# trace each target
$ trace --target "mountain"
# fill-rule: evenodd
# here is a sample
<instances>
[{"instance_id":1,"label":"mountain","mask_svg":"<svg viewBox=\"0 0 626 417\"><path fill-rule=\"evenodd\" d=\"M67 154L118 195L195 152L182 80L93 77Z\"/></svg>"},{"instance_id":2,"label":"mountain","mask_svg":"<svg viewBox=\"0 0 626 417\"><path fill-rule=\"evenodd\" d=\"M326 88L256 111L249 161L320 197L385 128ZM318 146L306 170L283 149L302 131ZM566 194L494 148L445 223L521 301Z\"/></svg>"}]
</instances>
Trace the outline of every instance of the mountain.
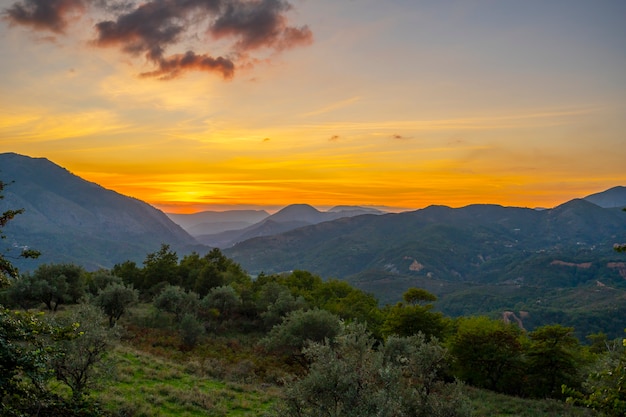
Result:
<instances>
[{"instance_id":1,"label":"mountain","mask_svg":"<svg viewBox=\"0 0 626 417\"><path fill-rule=\"evenodd\" d=\"M307 204L292 204L269 216L256 224L241 229L224 231L220 233L201 235L194 235L198 241L205 245L222 248L227 248L239 242L258 237L275 235L299 228L324 222L346 217L353 217L368 214L383 214L379 210L354 206L339 206L325 212L320 211L313 207Z\"/></svg>"},{"instance_id":2,"label":"mountain","mask_svg":"<svg viewBox=\"0 0 626 417\"><path fill-rule=\"evenodd\" d=\"M529 330L543 324L556 323L576 327L576 333L582 340L588 334L601 331L617 338L626 326L626 258L612 250L613 243L623 241L626 236L626 214L620 208L604 208L583 199L576 199L551 209L540 210L492 205L472 205L461 208L434 206L405 213L349 217L303 227L280 234L255 238L241 242L223 251L252 274L277 273L299 269L309 271L326 278L338 278L376 296L382 304L396 304L408 287L421 287L438 296L437 309L450 316L486 314L495 317L523 317L522 323Z\"/></svg>"},{"instance_id":3,"label":"mountain","mask_svg":"<svg viewBox=\"0 0 626 417\"><path fill-rule=\"evenodd\" d=\"M539 210L491 205L473 205L456 209L443 206L431 206L421 210L396 214L368 215L340 219L300 228L285 233L242 241L224 252L252 273L270 273L299 269L309 270L322 276L348 279L370 271L378 271L377 277L391 278L402 275L456 282L479 283L521 280L530 285L542 285L543 275L536 272L539 265L548 266L555 260L578 263L581 259L596 259L600 256L615 257L611 249L614 242L623 240L626 230L626 216L620 209L605 209L581 199L576 199L549 210ZM578 270L578 280L585 274Z\"/></svg>"},{"instance_id":4,"label":"mountain","mask_svg":"<svg viewBox=\"0 0 626 417\"><path fill-rule=\"evenodd\" d=\"M602 192L596 193L583 198L584 199L601 207L606 208L626 207L626 187L622 186L617 186Z\"/></svg>"},{"instance_id":5,"label":"mountain","mask_svg":"<svg viewBox=\"0 0 626 417\"><path fill-rule=\"evenodd\" d=\"M185 250L199 246L197 241L159 210L139 200L125 196L84 180L44 158L33 158L12 153L2 153L0 157L0 178L6 183L11 183L4 190L4 199L0 200L0 212L11 209L24 208L25 212L15 217L3 230L7 238L0 243L12 247L29 246L43 253L38 260L14 261L21 270L29 270L42 263L75 263L91 269L112 267L115 263L131 260L139 262L149 253L158 250L162 243L169 244L175 250Z\"/></svg>"},{"instance_id":6,"label":"mountain","mask_svg":"<svg viewBox=\"0 0 626 417\"><path fill-rule=\"evenodd\" d=\"M206 211L189 214L185 214L165 213L169 218L193 236L212 234L223 232L229 230L239 230L253 225L267 218L270 215L264 210L228 210L226 211Z\"/></svg>"}]
</instances>

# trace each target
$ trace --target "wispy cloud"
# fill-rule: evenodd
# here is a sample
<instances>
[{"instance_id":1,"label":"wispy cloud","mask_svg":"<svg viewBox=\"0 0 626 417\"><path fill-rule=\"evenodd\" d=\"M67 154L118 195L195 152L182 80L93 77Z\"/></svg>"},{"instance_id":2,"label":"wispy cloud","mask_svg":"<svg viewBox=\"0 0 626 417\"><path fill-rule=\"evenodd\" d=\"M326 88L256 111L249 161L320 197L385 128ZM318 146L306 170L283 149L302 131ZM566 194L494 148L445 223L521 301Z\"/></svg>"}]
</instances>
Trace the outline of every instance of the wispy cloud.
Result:
<instances>
[{"instance_id":1,"label":"wispy cloud","mask_svg":"<svg viewBox=\"0 0 626 417\"><path fill-rule=\"evenodd\" d=\"M316 110L309 112L303 114L302 116L307 117L326 113L342 108L346 107L360 100L361 98L360 96L356 96L350 98L333 103Z\"/></svg>"},{"instance_id":2,"label":"wispy cloud","mask_svg":"<svg viewBox=\"0 0 626 417\"><path fill-rule=\"evenodd\" d=\"M98 47L115 47L132 56L143 56L154 66L153 70L142 73L142 76L163 79L175 78L188 71L217 72L225 79L232 78L238 64L248 66L256 60L250 58L250 54L256 51L267 49L279 52L290 48L310 44L314 37L308 26L291 26L286 14L293 7L286 0L155 0L140 2L112 0L20 0L4 10L3 15L10 23L60 35L68 33L71 21L78 20L98 19L104 11L112 17L106 20L99 20L95 25L96 37L91 42ZM167 50L178 47L187 39L197 36L203 38L202 48L211 50L212 40L228 44L226 53L215 57L208 51L188 50L184 53L167 54ZM205 26L206 32L201 36L189 29Z\"/></svg>"}]
</instances>

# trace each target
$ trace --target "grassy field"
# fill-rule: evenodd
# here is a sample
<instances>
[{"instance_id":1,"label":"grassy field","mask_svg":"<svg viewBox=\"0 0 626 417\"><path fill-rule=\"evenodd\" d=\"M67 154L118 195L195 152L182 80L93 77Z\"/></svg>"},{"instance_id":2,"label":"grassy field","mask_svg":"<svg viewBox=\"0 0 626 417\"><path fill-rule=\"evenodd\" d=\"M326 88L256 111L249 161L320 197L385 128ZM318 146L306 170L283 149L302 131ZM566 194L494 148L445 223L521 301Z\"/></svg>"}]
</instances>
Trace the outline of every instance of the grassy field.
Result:
<instances>
[{"instance_id":1,"label":"grassy field","mask_svg":"<svg viewBox=\"0 0 626 417\"><path fill-rule=\"evenodd\" d=\"M110 354L111 366L115 369L107 379L106 384L94 391L93 397L101 403L105 409L115 412L121 416L179 416L183 417L204 416L264 416L279 396L279 388L265 384L252 384L220 381L207 376L202 364L192 361L182 363L149 354L128 346L119 346Z\"/></svg>"},{"instance_id":2,"label":"grassy field","mask_svg":"<svg viewBox=\"0 0 626 417\"><path fill-rule=\"evenodd\" d=\"M272 406L280 397L281 387L261 382L233 382L221 380L210 376L214 371L209 368L214 361L202 363L192 357L171 359L144 352L134 347L125 344L117 346L110 356L112 372L104 385L94 391L93 396L104 408L121 416L147 417L152 416L170 416L259 417L272 415ZM597 415L592 411L568 405L556 400L533 400L517 398L482 390L465 387L474 409L473 417L592 417Z\"/></svg>"},{"instance_id":3,"label":"grassy field","mask_svg":"<svg viewBox=\"0 0 626 417\"><path fill-rule=\"evenodd\" d=\"M557 400L539 400L518 398L496 393L489 391L466 387L466 391L473 405L473 417L585 417L599 416L594 411L578 407L574 407Z\"/></svg>"}]
</instances>

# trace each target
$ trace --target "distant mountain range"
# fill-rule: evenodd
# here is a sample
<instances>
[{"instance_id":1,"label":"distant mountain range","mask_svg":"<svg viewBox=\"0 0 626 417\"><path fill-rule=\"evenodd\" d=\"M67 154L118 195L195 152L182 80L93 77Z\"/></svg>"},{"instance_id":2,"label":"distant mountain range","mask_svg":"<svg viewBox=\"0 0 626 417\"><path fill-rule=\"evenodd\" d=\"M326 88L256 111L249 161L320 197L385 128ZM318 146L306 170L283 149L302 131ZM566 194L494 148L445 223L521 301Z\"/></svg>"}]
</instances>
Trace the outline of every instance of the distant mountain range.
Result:
<instances>
[{"instance_id":1,"label":"distant mountain range","mask_svg":"<svg viewBox=\"0 0 626 417\"><path fill-rule=\"evenodd\" d=\"M432 206L416 211L376 216L369 215L347 218L296 229L285 233L245 240L224 252L252 273L270 273L298 269L304 269L328 277L346 278L368 270L376 270L449 280L476 282L497 279L505 280L515 278L510 271L501 271L505 260L549 252L576 251L610 251L613 243L626 238L626 214L615 208L602 208L583 199L576 199L550 210L538 210L490 205L473 205L457 209L441 206Z\"/></svg>"},{"instance_id":2,"label":"distant mountain range","mask_svg":"<svg viewBox=\"0 0 626 417\"><path fill-rule=\"evenodd\" d=\"M384 214L380 210L355 206L336 206L325 212L320 211L307 204L292 204L271 215L264 211L249 211L237 210L221 212L204 212L190 215L180 214L168 214L169 217L183 227L201 243L212 247L227 248L239 242L256 237L276 235L301 227L312 225L345 217L352 217L367 214ZM249 223L254 219L258 219L255 223ZM215 220L228 220L221 223Z\"/></svg>"},{"instance_id":3,"label":"distant mountain range","mask_svg":"<svg viewBox=\"0 0 626 417\"><path fill-rule=\"evenodd\" d=\"M32 158L12 153L2 153L0 157L0 179L9 184L4 191L4 199L0 200L0 212L11 209L25 208L25 212L15 217L4 229L7 239L0 241L0 245L12 247L31 246L42 253L39 259L23 261L16 259L14 263L22 270L32 269L40 263L75 263L91 269L110 268L116 263L127 260L142 261L148 253L158 250L162 242L185 252L199 245L197 241L160 211L142 201L122 195L93 183L84 180L44 158Z\"/></svg>"},{"instance_id":4,"label":"distant mountain range","mask_svg":"<svg viewBox=\"0 0 626 417\"><path fill-rule=\"evenodd\" d=\"M324 212L305 204L290 205L271 215L264 211L244 210L218 213L208 212L185 215L165 214L149 205L82 179L46 159L5 153L0 155L0 179L8 184L0 201L0 211L22 208L26 209L2 230L8 239L0 240L0 250L16 250L26 245L42 251L41 259L15 262L21 270L33 270L38 264L72 262L92 270L128 260L140 263L148 253L158 250L162 243L168 244L182 256L193 250L206 254L210 246L217 246L252 274L275 273L297 269L307 270L326 278L341 278L374 295L383 303L395 303L409 286L423 287L439 296L437 308L449 315L476 314L506 314L507 318L524 316L524 324L530 326L552 322L574 325L588 331L606 331L619 336L626 326L626 256L612 251L613 244L626 242L626 187L616 187L548 209L540 210L492 205L472 205L461 208L438 206L400 213L385 213L368 208L339 206Z\"/></svg>"}]
</instances>

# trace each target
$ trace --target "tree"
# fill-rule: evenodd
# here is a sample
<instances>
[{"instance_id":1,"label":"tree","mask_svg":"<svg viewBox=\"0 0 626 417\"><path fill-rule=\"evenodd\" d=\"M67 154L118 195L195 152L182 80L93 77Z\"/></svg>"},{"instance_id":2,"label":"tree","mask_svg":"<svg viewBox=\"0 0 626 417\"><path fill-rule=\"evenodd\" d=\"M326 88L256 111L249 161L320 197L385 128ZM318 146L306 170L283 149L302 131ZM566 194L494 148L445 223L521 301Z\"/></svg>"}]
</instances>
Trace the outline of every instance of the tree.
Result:
<instances>
[{"instance_id":1,"label":"tree","mask_svg":"<svg viewBox=\"0 0 626 417\"><path fill-rule=\"evenodd\" d=\"M229 285L213 288L201 302L203 309L214 309L218 311L220 321L223 321L233 317L241 303L241 298L235 289Z\"/></svg>"},{"instance_id":2,"label":"tree","mask_svg":"<svg viewBox=\"0 0 626 417\"><path fill-rule=\"evenodd\" d=\"M180 277L178 267L178 257L175 251L170 250L170 246L163 243L158 251L148 254L144 261L143 276L144 280L142 289L148 289L153 286L162 282L165 282L171 285L180 285Z\"/></svg>"},{"instance_id":3,"label":"tree","mask_svg":"<svg viewBox=\"0 0 626 417\"><path fill-rule=\"evenodd\" d=\"M10 261L4 253L0 253L0 289L7 287L10 283L9 279L19 277L19 271ZM24 209L19 209L15 210L8 210L3 212L0 216L0 240L7 238L6 237L1 230L7 225L9 221L13 220L15 216L24 212ZM21 249L21 251L18 257L27 258L35 258L39 256L39 252L26 247ZM8 184L0 180L0 200L4 199L3 191Z\"/></svg>"},{"instance_id":4,"label":"tree","mask_svg":"<svg viewBox=\"0 0 626 417\"><path fill-rule=\"evenodd\" d=\"M423 289L411 287L403 294L403 298L405 302L414 305L424 301L429 302L433 302L437 300L437 297L431 293Z\"/></svg>"},{"instance_id":5,"label":"tree","mask_svg":"<svg viewBox=\"0 0 626 417\"><path fill-rule=\"evenodd\" d=\"M81 297L85 294L85 271L82 267L71 264L45 264L39 266L32 275L27 278L30 282L30 297L34 300L45 304L48 309L55 312L61 304L72 303L77 303Z\"/></svg>"},{"instance_id":6,"label":"tree","mask_svg":"<svg viewBox=\"0 0 626 417\"><path fill-rule=\"evenodd\" d=\"M546 397L559 398L563 396L561 387L565 384L570 387L579 387L581 382L580 368L582 364L579 341L573 335L574 328L558 325L547 325L538 328L529 334L530 344L525 350L527 365L526 374L529 379L528 389L530 394L537 397Z\"/></svg>"},{"instance_id":7,"label":"tree","mask_svg":"<svg viewBox=\"0 0 626 417\"><path fill-rule=\"evenodd\" d=\"M409 336L417 334L421 332L430 337L442 337L447 324L442 314L438 312L433 312L434 304L419 304L418 301L435 301L436 297L423 289L411 288L404 293L403 297L410 305L399 303L394 306L387 309L385 318L382 327L382 334L385 336L393 335L404 336Z\"/></svg>"},{"instance_id":8,"label":"tree","mask_svg":"<svg viewBox=\"0 0 626 417\"><path fill-rule=\"evenodd\" d=\"M87 389L95 384L99 376L107 371L107 366L105 362L105 356L114 341L119 338L119 334L115 328L110 328L102 325L103 317L102 313L97 307L87 304L81 304L68 319L65 324L73 327L74 331L70 340L62 340L58 342L57 348L60 353L52 358L52 366L58 380L66 384L71 389L73 401L79 401L87 393Z\"/></svg>"},{"instance_id":9,"label":"tree","mask_svg":"<svg viewBox=\"0 0 626 417\"><path fill-rule=\"evenodd\" d=\"M270 329L275 325L279 324L287 314L293 311L306 308L307 304L301 296L299 297L292 295L288 288L275 282L268 282L262 286L258 296L257 305L261 318L266 329Z\"/></svg>"},{"instance_id":10,"label":"tree","mask_svg":"<svg viewBox=\"0 0 626 417\"><path fill-rule=\"evenodd\" d=\"M100 307L104 313L108 318L110 327L113 327L130 306L134 305L138 300L138 291L129 286L126 286L120 283L112 283L98 293L98 294L94 300L94 304Z\"/></svg>"},{"instance_id":11,"label":"tree","mask_svg":"<svg viewBox=\"0 0 626 417\"><path fill-rule=\"evenodd\" d=\"M622 351L610 351L600 355L598 359L589 372L586 379L583 383L581 388L574 388L567 386L562 387L564 394L567 395L567 402L593 409L598 411L608 417L623 417L626 413L626 339L622 339Z\"/></svg>"},{"instance_id":12,"label":"tree","mask_svg":"<svg viewBox=\"0 0 626 417\"><path fill-rule=\"evenodd\" d=\"M289 417L325 416L330 417L390 417L413 416L418 417L445 416L449 417L469 416L468 404L456 383L446 384L440 371L445 363L445 349L435 341L426 342L423 335L407 338L390 338L387 345L377 348L377 342L362 324L347 325L344 332L332 341L313 343L304 351L311 364L307 374L288 388L278 414Z\"/></svg>"},{"instance_id":13,"label":"tree","mask_svg":"<svg viewBox=\"0 0 626 417\"><path fill-rule=\"evenodd\" d=\"M94 296L97 296L99 292L106 288L108 286L112 284L122 284L124 279L106 270L99 270L94 272L87 275L87 285L89 293Z\"/></svg>"},{"instance_id":14,"label":"tree","mask_svg":"<svg viewBox=\"0 0 626 417\"><path fill-rule=\"evenodd\" d=\"M189 348L193 348L197 343L201 336L205 333L205 329L202 323L197 319L195 315L188 313L182 317L180 322L179 329L182 339L184 345Z\"/></svg>"},{"instance_id":15,"label":"tree","mask_svg":"<svg viewBox=\"0 0 626 417\"><path fill-rule=\"evenodd\" d=\"M153 305L158 309L174 314L176 321L180 321L183 315L189 313L195 314L196 313L199 301L197 293L192 292L188 292L178 286L166 286L154 300Z\"/></svg>"},{"instance_id":16,"label":"tree","mask_svg":"<svg viewBox=\"0 0 626 417\"><path fill-rule=\"evenodd\" d=\"M295 357L300 357L302 349L310 342L322 342L326 340L332 341L342 332L342 324L337 316L325 310L314 309L305 311L301 310L294 311L288 314L281 324L274 326L267 336L263 339L262 344L268 349L275 350L293 355Z\"/></svg>"},{"instance_id":17,"label":"tree","mask_svg":"<svg viewBox=\"0 0 626 417\"><path fill-rule=\"evenodd\" d=\"M462 380L473 386L511 394L520 392L521 387L521 375L523 368L522 360L523 348L520 329L513 325L483 316L479 317L465 317L458 320L456 332L449 341L450 347L450 352L454 358L454 372Z\"/></svg>"}]
</instances>

